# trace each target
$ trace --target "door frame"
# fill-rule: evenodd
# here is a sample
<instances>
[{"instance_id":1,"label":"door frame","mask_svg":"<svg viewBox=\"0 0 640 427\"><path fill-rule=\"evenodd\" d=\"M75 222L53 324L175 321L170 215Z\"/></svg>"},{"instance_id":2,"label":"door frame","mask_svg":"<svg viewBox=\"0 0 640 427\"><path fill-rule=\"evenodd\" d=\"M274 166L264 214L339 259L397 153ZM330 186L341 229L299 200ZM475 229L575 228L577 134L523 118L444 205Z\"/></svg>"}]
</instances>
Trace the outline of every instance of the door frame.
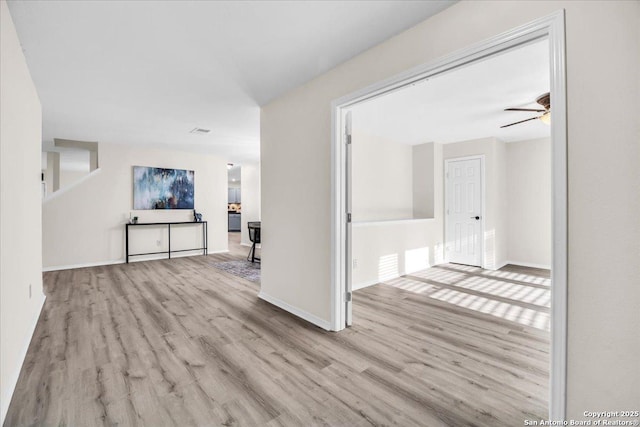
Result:
<instances>
[{"instance_id":1,"label":"door frame","mask_svg":"<svg viewBox=\"0 0 640 427\"><path fill-rule=\"evenodd\" d=\"M410 84L456 68L504 50L546 37L549 43L550 67L550 90L555 104L551 110L552 174L552 241L551 312L550 386L549 419L565 419L566 409L567 343L567 309L568 249L567 157L566 65L565 22L565 11L562 9L554 13L445 56L413 68L332 101L331 106L332 133L331 150L331 304L331 329L337 331L345 328L346 273L345 238L346 213L345 208L345 140L343 133L342 110L350 105L388 93Z\"/></svg>"},{"instance_id":2,"label":"door frame","mask_svg":"<svg viewBox=\"0 0 640 427\"><path fill-rule=\"evenodd\" d=\"M481 268L485 268L485 261L486 241L485 237L486 199L486 194L485 179L486 175L485 170L485 155L474 155L472 156L467 156L444 159L444 171L445 175L444 180L444 201L443 206L444 210L443 214L444 218L444 246L443 248L445 261L449 262L446 249L447 243L448 220L448 216L446 213L448 206L447 192L449 186L446 174L448 173L449 163L457 161L472 160L480 159L481 174L480 172L481 182L481 202L482 206L481 211L481 227L480 231L481 247Z\"/></svg>"}]
</instances>

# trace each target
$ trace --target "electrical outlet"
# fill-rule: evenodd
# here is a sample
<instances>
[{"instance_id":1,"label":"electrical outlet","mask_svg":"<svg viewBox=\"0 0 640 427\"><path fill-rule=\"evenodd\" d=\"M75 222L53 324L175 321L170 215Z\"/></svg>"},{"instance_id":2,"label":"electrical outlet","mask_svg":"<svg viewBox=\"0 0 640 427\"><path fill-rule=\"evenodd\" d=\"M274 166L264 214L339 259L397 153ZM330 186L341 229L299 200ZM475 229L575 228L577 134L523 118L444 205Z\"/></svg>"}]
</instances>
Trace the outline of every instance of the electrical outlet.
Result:
<instances>
[{"instance_id":1,"label":"electrical outlet","mask_svg":"<svg viewBox=\"0 0 640 427\"><path fill-rule=\"evenodd\" d=\"M29 284L29 299L33 298L32 297L32 284Z\"/></svg>"},{"instance_id":2,"label":"electrical outlet","mask_svg":"<svg viewBox=\"0 0 640 427\"><path fill-rule=\"evenodd\" d=\"M353 270L354 268L355 270L358 266L358 260L354 258L352 261Z\"/></svg>"}]
</instances>

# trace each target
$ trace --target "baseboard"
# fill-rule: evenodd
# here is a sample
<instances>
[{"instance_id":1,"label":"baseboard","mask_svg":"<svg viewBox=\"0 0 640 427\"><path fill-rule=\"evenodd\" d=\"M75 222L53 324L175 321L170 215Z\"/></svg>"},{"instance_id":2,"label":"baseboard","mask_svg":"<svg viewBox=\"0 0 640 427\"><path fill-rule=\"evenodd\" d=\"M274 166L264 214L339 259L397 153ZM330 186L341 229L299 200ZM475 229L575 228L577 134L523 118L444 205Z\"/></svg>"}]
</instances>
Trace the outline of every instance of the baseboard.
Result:
<instances>
[{"instance_id":1,"label":"baseboard","mask_svg":"<svg viewBox=\"0 0 640 427\"><path fill-rule=\"evenodd\" d=\"M85 263L68 265L58 266L43 267L43 272L57 271L64 270L83 268L91 267L113 265L126 263L122 258L121 260L103 261L99 262Z\"/></svg>"},{"instance_id":2,"label":"baseboard","mask_svg":"<svg viewBox=\"0 0 640 427\"><path fill-rule=\"evenodd\" d=\"M123 258L118 260L105 261L97 262L85 263L68 265L44 267L42 271L45 272L65 270L82 268L123 264L126 262ZM148 261L167 259L166 255L162 256L150 256L149 258L139 259L130 258L130 263ZM177 258L195 256L203 255L200 253L196 254L182 253L172 254L172 258ZM229 249L224 249L226 250L212 251L208 252L209 255L223 253L229 253Z\"/></svg>"},{"instance_id":3,"label":"baseboard","mask_svg":"<svg viewBox=\"0 0 640 427\"><path fill-rule=\"evenodd\" d=\"M331 330L331 323L314 315L293 306L277 298L260 291L258 295L259 298L282 309L327 331Z\"/></svg>"},{"instance_id":4,"label":"baseboard","mask_svg":"<svg viewBox=\"0 0 640 427\"><path fill-rule=\"evenodd\" d=\"M10 396L9 401L6 406L2 405L2 411L0 415L0 425L4 425L5 418L18 381L20 373L30 345L32 340L40 317L46 301L46 295L42 295L42 298L38 312L38 316L35 316L35 320L31 326L30 331L29 338L26 342L26 344L23 348L21 354L21 361L20 366L15 376L15 378L11 378L8 382L11 384L9 396ZM5 382L6 378L4 378L3 383Z\"/></svg>"},{"instance_id":5,"label":"baseboard","mask_svg":"<svg viewBox=\"0 0 640 427\"><path fill-rule=\"evenodd\" d=\"M250 243L245 243L241 242L240 244L241 246L250 247L254 244ZM261 249L261 244L258 244L255 246L259 249Z\"/></svg>"},{"instance_id":6,"label":"baseboard","mask_svg":"<svg viewBox=\"0 0 640 427\"><path fill-rule=\"evenodd\" d=\"M534 268L542 269L551 270L551 266L550 265L546 265L533 263L522 262L516 261L508 261L504 264L506 265L510 264L511 265Z\"/></svg>"}]
</instances>

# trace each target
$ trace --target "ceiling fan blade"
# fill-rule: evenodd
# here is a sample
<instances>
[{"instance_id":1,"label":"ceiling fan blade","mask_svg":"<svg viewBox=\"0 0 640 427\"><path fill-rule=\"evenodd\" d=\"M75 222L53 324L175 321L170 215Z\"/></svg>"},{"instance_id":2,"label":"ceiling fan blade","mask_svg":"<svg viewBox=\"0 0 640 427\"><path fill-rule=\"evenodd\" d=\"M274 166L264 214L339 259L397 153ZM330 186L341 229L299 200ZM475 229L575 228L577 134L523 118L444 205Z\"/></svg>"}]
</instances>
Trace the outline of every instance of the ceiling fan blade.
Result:
<instances>
[{"instance_id":1,"label":"ceiling fan blade","mask_svg":"<svg viewBox=\"0 0 640 427\"><path fill-rule=\"evenodd\" d=\"M536 109L517 108L508 108L503 111L522 111L535 112L539 112L543 113L547 111L546 110Z\"/></svg>"},{"instance_id":2,"label":"ceiling fan blade","mask_svg":"<svg viewBox=\"0 0 640 427\"><path fill-rule=\"evenodd\" d=\"M531 118L516 122L506 125L500 127L500 128L504 128L512 126L518 124L533 120L539 119L539 118L543 116L538 116L540 117L535 117Z\"/></svg>"}]
</instances>

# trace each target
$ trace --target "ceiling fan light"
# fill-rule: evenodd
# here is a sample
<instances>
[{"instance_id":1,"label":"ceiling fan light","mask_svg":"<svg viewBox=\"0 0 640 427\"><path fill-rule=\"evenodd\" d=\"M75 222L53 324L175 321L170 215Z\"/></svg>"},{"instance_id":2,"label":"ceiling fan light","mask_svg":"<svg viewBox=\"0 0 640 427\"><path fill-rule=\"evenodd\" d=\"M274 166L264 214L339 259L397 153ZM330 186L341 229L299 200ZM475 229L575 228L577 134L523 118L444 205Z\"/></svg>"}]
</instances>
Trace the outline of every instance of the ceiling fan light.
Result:
<instances>
[{"instance_id":1,"label":"ceiling fan light","mask_svg":"<svg viewBox=\"0 0 640 427\"><path fill-rule=\"evenodd\" d=\"M545 112L540 118L540 119L544 124L549 125L550 125L551 119L550 112Z\"/></svg>"}]
</instances>

